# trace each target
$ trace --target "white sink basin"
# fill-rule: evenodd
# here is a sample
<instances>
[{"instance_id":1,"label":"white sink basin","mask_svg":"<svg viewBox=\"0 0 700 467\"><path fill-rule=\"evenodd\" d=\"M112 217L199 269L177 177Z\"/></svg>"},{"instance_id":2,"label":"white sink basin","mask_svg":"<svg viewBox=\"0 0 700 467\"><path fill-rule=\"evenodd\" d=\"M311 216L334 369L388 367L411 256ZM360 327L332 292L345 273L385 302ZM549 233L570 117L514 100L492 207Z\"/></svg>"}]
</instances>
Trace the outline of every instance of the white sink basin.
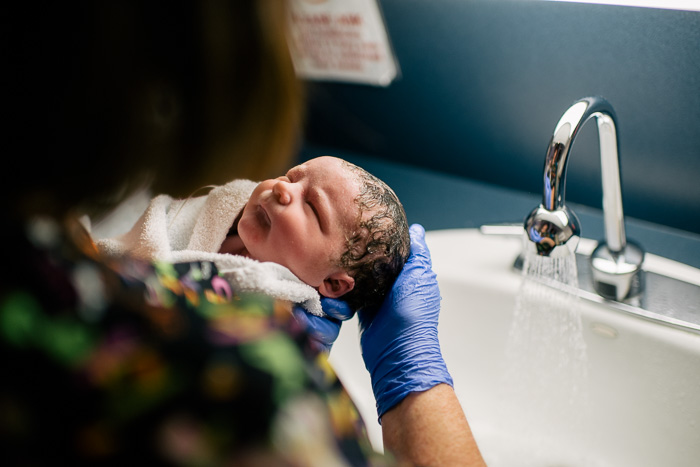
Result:
<instances>
[{"instance_id":1,"label":"white sink basin","mask_svg":"<svg viewBox=\"0 0 700 467\"><path fill-rule=\"evenodd\" d=\"M531 347L520 352L513 338L524 336L513 320L523 277L511 267L522 246L519 237L485 236L473 229L428 232L427 239L443 297L439 331L444 356L455 382L455 388L486 461L491 466L696 466L700 461L700 333L675 328L613 310L604 304L582 300L574 301L581 315L582 340L585 344L585 361L557 348L546 348L548 337L540 335L536 319L528 338L536 347L540 341L547 352L565 354L539 360ZM339 376L353 396L366 422L373 445L381 450L381 429L378 424L368 375L361 360L356 322L354 318L344 326L331 354L331 360ZM700 285L700 271L650 255L647 263ZM552 297L552 310L539 310L545 313L557 313L556 305L563 303L554 290L547 289ZM558 367L556 361L571 362Z\"/></svg>"}]
</instances>

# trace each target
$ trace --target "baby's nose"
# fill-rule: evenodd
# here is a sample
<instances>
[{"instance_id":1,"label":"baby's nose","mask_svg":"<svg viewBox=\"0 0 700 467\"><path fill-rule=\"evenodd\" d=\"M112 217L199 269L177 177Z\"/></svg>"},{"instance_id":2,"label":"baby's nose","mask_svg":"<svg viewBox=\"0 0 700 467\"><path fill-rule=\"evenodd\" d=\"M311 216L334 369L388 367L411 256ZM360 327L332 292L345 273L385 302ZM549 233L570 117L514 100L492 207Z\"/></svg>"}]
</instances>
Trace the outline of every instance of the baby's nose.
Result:
<instances>
[{"instance_id":1,"label":"baby's nose","mask_svg":"<svg viewBox=\"0 0 700 467\"><path fill-rule=\"evenodd\" d=\"M277 199L280 204L284 205L288 205L291 203L292 199L293 190L291 185L292 184L282 180L278 180L272 188L272 190Z\"/></svg>"}]
</instances>

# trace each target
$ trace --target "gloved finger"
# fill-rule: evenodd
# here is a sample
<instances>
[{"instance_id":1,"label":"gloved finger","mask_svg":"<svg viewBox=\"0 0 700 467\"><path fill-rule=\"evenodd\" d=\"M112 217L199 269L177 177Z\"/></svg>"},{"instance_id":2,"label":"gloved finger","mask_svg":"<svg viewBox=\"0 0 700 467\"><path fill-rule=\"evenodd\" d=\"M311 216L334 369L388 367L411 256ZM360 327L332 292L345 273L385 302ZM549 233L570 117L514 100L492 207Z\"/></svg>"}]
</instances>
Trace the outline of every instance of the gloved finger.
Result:
<instances>
[{"instance_id":1,"label":"gloved finger","mask_svg":"<svg viewBox=\"0 0 700 467\"><path fill-rule=\"evenodd\" d=\"M321 300L321 305L324 312L329 316L338 320L343 321L351 319L355 313L344 300L323 297Z\"/></svg>"},{"instance_id":2,"label":"gloved finger","mask_svg":"<svg viewBox=\"0 0 700 467\"><path fill-rule=\"evenodd\" d=\"M412 224L409 229L410 237L410 246L411 252L407 262L418 262L427 264L429 266L432 264L430 252L425 241L425 230L423 226L419 224Z\"/></svg>"},{"instance_id":3,"label":"gloved finger","mask_svg":"<svg viewBox=\"0 0 700 467\"><path fill-rule=\"evenodd\" d=\"M358 311L358 319L359 329L360 335L363 335L367 329L372 323L377 314L381 312L387 306L383 305L378 309L375 308L371 309L362 309ZM389 300L388 295L383 302L386 304Z\"/></svg>"},{"instance_id":4,"label":"gloved finger","mask_svg":"<svg viewBox=\"0 0 700 467\"><path fill-rule=\"evenodd\" d=\"M428 247L425 241L425 229L419 224L413 224L410 228L411 249L409 257L381 308L393 308L397 307L399 303L408 298L416 295L416 291L425 291L430 289L437 284L436 277L432 269L431 255Z\"/></svg>"},{"instance_id":5,"label":"gloved finger","mask_svg":"<svg viewBox=\"0 0 700 467\"><path fill-rule=\"evenodd\" d=\"M329 317L320 317L309 313L304 309L300 307L294 307L293 310L294 315L298 322L306 329L310 336L324 346L328 351L339 335L340 329L342 322L336 319Z\"/></svg>"},{"instance_id":6,"label":"gloved finger","mask_svg":"<svg viewBox=\"0 0 700 467\"><path fill-rule=\"evenodd\" d=\"M432 268L431 254L425 241L425 229L419 224L414 224L410 227L411 247L411 252L405 265L383 302L379 310L362 310L358 313L361 336L367 330L374 320L375 316L382 315L387 322L384 326L397 326L401 322L405 323L409 320L418 319L425 314L436 315L439 311L440 294L436 276Z\"/></svg>"}]
</instances>

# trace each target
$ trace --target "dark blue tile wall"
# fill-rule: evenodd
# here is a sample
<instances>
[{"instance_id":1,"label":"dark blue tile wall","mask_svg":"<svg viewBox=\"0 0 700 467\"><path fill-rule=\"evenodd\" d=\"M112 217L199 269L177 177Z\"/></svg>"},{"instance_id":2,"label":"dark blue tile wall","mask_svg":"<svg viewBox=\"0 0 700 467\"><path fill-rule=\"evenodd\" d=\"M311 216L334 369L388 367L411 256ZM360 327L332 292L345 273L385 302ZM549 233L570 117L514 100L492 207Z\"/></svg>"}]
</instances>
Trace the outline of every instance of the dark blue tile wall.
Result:
<instances>
[{"instance_id":1,"label":"dark blue tile wall","mask_svg":"<svg viewBox=\"0 0 700 467\"><path fill-rule=\"evenodd\" d=\"M654 9L525 0L382 0L381 5L401 70L401 77L387 88L335 83L310 83L307 144L336 148L539 195L546 147L556 122L572 102L587 95L601 95L609 100L617 112L625 215L700 234L700 13ZM595 125L590 121L582 130L572 150L567 179L567 201L597 208L601 208L600 166Z\"/></svg>"}]
</instances>

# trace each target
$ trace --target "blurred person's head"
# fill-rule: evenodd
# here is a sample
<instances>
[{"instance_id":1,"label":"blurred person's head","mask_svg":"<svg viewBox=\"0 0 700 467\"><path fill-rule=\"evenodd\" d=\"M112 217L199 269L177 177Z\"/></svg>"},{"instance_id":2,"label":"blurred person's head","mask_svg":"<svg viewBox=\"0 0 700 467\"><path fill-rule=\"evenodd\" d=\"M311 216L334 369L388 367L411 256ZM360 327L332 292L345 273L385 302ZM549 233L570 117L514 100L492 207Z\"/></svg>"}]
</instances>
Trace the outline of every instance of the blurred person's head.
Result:
<instances>
[{"instance_id":1,"label":"blurred person's head","mask_svg":"<svg viewBox=\"0 0 700 467\"><path fill-rule=\"evenodd\" d=\"M9 69L14 81L6 92L17 104L12 113L10 149L3 188L16 215L25 216L40 213L61 216L74 209L96 215L135 189L149 184L155 192L184 196L204 185L224 183L232 178L263 179L281 171L289 163L300 128L302 95L287 49L285 3L277 0L239 1L130 1L110 2L45 2L39 7L23 3L13 6Z\"/></svg>"}]
</instances>

